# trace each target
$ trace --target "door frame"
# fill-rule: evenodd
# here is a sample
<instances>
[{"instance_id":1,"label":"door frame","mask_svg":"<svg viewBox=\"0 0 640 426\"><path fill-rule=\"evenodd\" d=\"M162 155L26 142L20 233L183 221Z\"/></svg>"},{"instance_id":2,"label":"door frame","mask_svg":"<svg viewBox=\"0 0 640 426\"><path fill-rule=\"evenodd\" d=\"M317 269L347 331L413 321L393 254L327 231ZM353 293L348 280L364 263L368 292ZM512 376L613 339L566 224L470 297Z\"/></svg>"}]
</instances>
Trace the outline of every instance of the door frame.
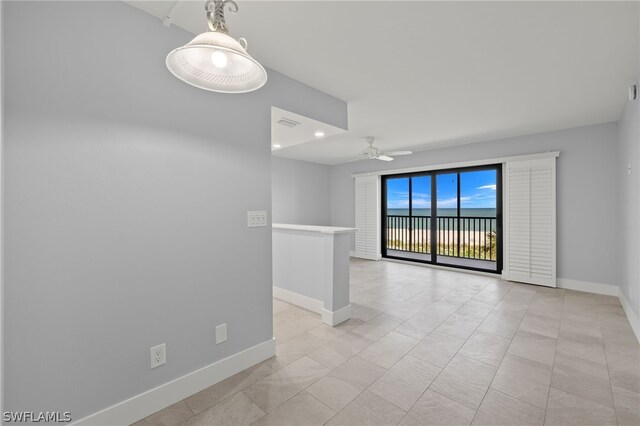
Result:
<instances>
[{"instance_id":1,"label":"door frame","mask_svg":"<svg viewBox=\"0 0 640 426\"><path fill-rule=\"evenodd\" d=\"M493 163L474 166L460 167L407 172L403 173L381 175L381 219L380 223L381 255L385 258L454 268L496 274L501 274L503 265L503 190L502 163ZM437 220L437 175L457 173L457 217L460 218L460 173L479 171L484 170L496 170L496 271L466 266L441 263L437 261L437 248L433 251L434 243L436 248L438 243ZM387 250L387 179L409 178L409 221L411 225L412 211L412 177L431 176L431 203L430 226L431 249L430 260L417 259L388 255ZM413 236L411 227L408 235Z\"/></svg>"}]
</instances>

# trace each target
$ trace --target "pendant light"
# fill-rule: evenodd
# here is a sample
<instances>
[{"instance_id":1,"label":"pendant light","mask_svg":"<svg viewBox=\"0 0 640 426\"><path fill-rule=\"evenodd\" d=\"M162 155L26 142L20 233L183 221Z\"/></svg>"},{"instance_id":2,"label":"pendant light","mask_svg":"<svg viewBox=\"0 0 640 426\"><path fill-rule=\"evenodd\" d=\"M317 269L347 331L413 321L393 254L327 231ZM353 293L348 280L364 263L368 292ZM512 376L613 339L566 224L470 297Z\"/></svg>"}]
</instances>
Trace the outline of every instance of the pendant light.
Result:
<instances>
[{"instance_id":1,"label":"pendant light","mask_svg":"<svg viewBox=\"0 0 640 426\"><path fill-rule=\"evenodd\" d=\"M205 7L210 31L200 34L189 43L170 52L166 59L166 64L170 72L182 81L199 88L215 92L230 93L243 93L253 91L262 87L267 82L267 75L263 66L246 52L248 42L243 38L236 40L228 35L228 27L225 21L224 9L227 5L234 14L239 8L233 0L207 0Z\"/></svg>"}]
</instances>

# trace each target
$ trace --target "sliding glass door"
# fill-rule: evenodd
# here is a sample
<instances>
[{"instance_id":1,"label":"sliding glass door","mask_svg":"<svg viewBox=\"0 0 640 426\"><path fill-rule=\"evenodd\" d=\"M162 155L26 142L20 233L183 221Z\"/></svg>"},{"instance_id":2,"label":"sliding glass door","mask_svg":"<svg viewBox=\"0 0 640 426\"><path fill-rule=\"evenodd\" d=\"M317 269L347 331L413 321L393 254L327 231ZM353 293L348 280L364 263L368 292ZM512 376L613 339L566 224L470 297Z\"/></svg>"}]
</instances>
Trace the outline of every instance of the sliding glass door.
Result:
<instances>
[{"instance_id":1,"label":"sliding glass door","mask_svg":"<svg viewBox=\"0 0 640 426\"><path fill-rule=\"evenodd\" d=\"M454 169L398 175L383 176L382 183L383 215L382 249L384 257L415 261L492 272L501 272L501 165Z\"/></svg>"}]
</instances>

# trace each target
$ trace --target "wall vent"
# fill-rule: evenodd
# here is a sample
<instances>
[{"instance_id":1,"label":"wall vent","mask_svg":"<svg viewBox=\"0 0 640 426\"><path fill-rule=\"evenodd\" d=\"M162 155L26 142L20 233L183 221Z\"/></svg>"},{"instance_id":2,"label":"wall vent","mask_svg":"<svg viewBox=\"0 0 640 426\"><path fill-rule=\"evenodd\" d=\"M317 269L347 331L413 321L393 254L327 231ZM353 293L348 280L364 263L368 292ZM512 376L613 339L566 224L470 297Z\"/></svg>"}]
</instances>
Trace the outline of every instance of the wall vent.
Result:
<instances>
[{"instance_id":1,"label":"wall vent","mask_svg":"<svg viewBox=\"0 0 640 426\"><path fill-rule=\"evenodd\" d=\"M297 126L301 124L301 123L285 118L281 118L281 119L277 121L277 123L286 127L288 127L292 128Z\"/></svg>"}]
</instances>

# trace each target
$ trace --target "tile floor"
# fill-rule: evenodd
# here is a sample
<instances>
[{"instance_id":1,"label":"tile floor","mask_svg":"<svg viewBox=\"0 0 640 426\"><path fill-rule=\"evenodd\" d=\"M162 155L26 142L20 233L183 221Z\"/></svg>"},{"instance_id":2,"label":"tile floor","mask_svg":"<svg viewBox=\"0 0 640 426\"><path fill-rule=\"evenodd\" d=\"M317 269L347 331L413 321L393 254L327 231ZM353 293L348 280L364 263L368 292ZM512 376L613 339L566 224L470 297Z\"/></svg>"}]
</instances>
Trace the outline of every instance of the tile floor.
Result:
<instances>
[{"instance_id":1,"label":"tile floor","mask_svg":"<svg viewBox=\"0 0 640 426\"><path fill-rule=\"evenodd\" d=\"M640 425L640 348L617 298L506 282L496 278L466 274L397 263L353 260L351 264L351 299L354 318L334 328L321 324L318 315L274 299L274 334L278 342L276 356L150 416L135 425L466 425L470 424L535 425Z\"/></svg>"}]
</instances>

